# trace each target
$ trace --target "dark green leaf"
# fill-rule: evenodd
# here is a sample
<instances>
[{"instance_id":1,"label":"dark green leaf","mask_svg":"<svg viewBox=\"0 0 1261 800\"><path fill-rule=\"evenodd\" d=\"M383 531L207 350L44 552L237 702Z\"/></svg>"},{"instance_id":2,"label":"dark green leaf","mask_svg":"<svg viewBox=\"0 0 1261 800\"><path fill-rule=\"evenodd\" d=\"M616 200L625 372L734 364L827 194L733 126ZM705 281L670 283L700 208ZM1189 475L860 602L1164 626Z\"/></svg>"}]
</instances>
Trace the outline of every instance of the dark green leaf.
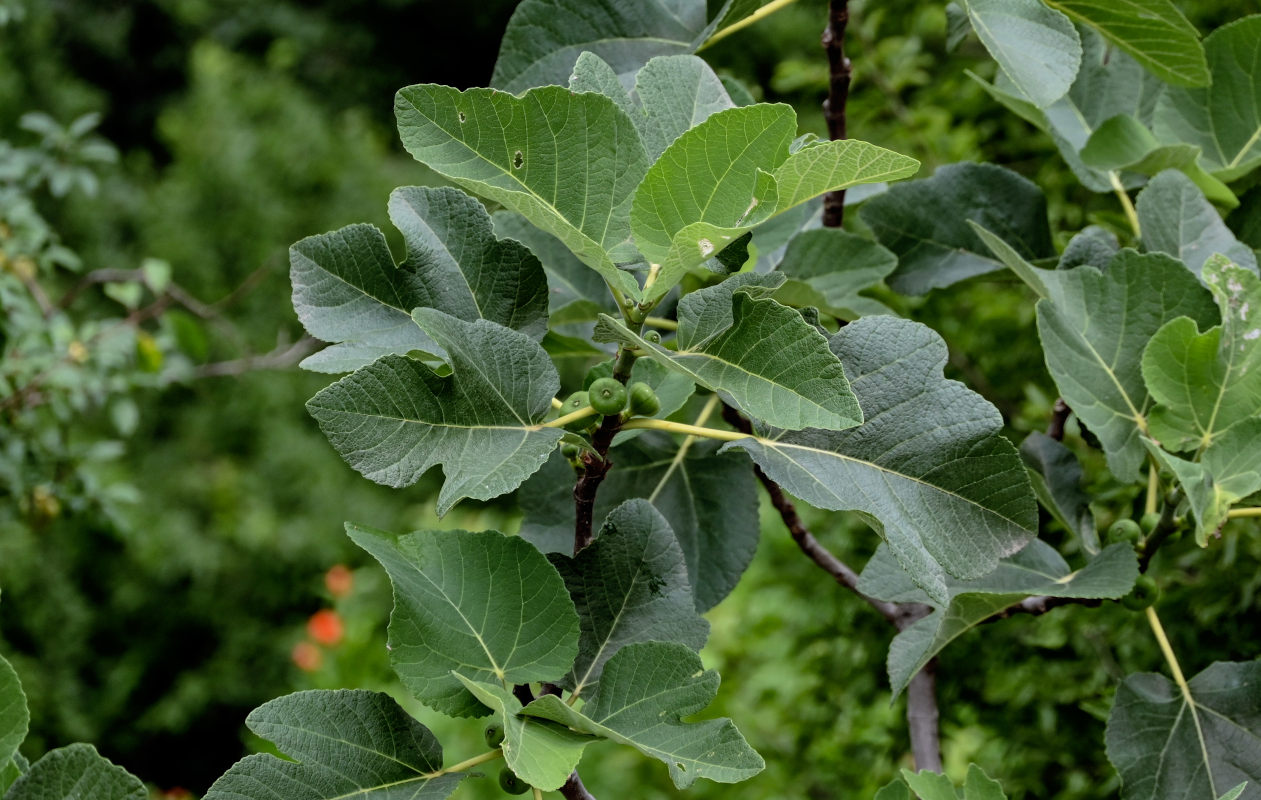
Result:
<instances>
[{"instance_id":1,"label":"dark green leaf","mask_svg":"<svg viewBox=\"0 0 1261 800\"><path fill-rule=\"evenodd\" d=\"M1203 166L1216 177L1224 181L1234 181L1261 165L1261 74L1253 67L1261 56L1261 15L1252 15L1217 28L1203 42L1213 83L1205 88L1169 88L1160 100L1153 120L1156 134L1162 141L1189 143L1201 148Z\"/></svg>"},{"instance_id":2,"label":"dark green leaf","mask_svg":"<svg viewBox=\"0 0 1261 800\"><path fill-rule=\"evenodd\" d=\"M946 602L946 572L962 578L977 578L993 570L1002 558L1022 548L1038 528L1036 502L1015 448L999 434L1003 421L992 405L960 384L941 377L947 354L945 343L927 327L889 316L866 317L841 329L830 342L842 361L863 407L864 424L848 431L785 433L771 439L746 438L726 446L746 449L763 470L788 491L820 509L862 511L885 539L900 562L936 600Z\"/></svg>"},{"instance_id":3,"label":"dark green leaf","mask_svg":"<svg viewBox=\"0 0 1261 800\"><path fill-rule=\"evenodd\" d=\"M696 613L685 561L673 530L646 499L632 499L616 507L606 518L595 541L571 560L562 556L552 557L578 610L581 630L577 661L561 685L575 694L590 693L598 684L605 663L624 646L641 641L677 642L698 651L705 643L710 625Z\"/></svg>"},{"instance_id":4,"label":"dark green leaf","mask_svg":"<svg viewBox=\"0 0 1261 800\"><path fill-rule=\"evenodd\" d=\"M759 538L757 484L747 457L737 453L715 454L717 443L697 441L685 449L668 437L658 434L647 434L614 449L609 457L615 463L597 495L596 518L601 518L619 503L635 497L646 497L671 525L682 550L698 611L708 610L729 594L753 558ZM520 534L546 552L572 553L574 530L573 471L561 457L555 456L523 487L519 497L525 515Z\"/></svg>"},{"instance_id":5,"label":"dark green leaf","mask_svg":"<svg viewBox=\"0 0 1261 800\"><path fill-rule=\"evenodd\" d=\"M577 651L579 620L560 575L541 553L522 539L488 531L480 533L421 531L396 537L383 531L347 524L351 539L381 562L393 582L395 603L388 634L392 665L404 683L423 703L445 713L460 716L481 715L486 710L456 678L453 672L475 681L519 683L556 680L569 671Z\"/></svg>"},{"instance_id":6,"label":"dark green leaf","mask_svg":"<svg viewBox=\"0 0 1261 800\"><path fill-rule=\"evenodd\" d=\"M706 27L705 0L646 0L642 2L626 3L615 0L525 0L515 10L503 38L491 82L494 87L514 93L536 86L565 83L581 52L590 51L612 66L629 89L634 73L654 56L690 53L694 48L693 41Z\"/></svg>"},{"instance_id":7,"label":"dark green leaf","mask_svg":"<svg viewBox=\"0 0 1261 800\"><path fill-rule=\"evenodd\" d=\"M1185 692L1163 676L1155 673L1130 674L1119 687L1106 730L1107 756L1121 775L1123 800L1169 800L1193 797L1214 798L1243 781L1249 782L1240 799L1257 800L1261 793L1261 662L1241 663L1216 662L1190 680Z\"/></svg>"},{"instance_id":8,"label":"dark green leaf","mask_svg":"<svg viewBox=\"0 0 1261 800\"><path fill-rule=\"evenodd\" d=\"M29 770L16 781L5 796L5 800L109 800L147 800L149 794L139 779L104 758L89 744L78 743L50 751L32 765Z\"/></svg>"},{"instance_id":9,"label":"dark green leaf","mask_svg":"<svg viewBox=\"0 0 1261 800\"><path fill-rule=\"evenodd\" d=\"M1094 516L1089 506L1090 498L1082 488L1083 470L1074 453L1061 443L1039 432L1033 432L1021 443L1020 454L1030 471L1034 490L1044 507L1069 531L1076 535L1086 552L1093 555L1099 551L1100 547Z\"/></svg>"},{"instance_id":10,"label":"dark green leaf","mask_svg":"<svg viewBox=\"0 0 1261 800\"><path fill-rule=\"evenodd\" d=\"M898 634L890 645L888 664L890 683L895 694L901 692L920 669L951 642L977 624L1033 595L1080 598L1118 598L1130 592L1138 575L1138 566L1133 547L1123 543L1108 546L1079 570L1074 571L1054 549L1040 540L1034 540L1020 552L1002 561L996 569L983 577L967 581L949 579L948 584L948 602L943 603L927 595L898 563L885 545L879 548L860 576L859 591L878 599L895 602L924 602L937 606L935 611Z\"/></svg>"},{"instance_id":11,"label":"dark green leaf","mask_svg":"<svg viewBox=\"0 0 1261 800\"><path fill-rule=\"evenodd\" d=\"M817 293L822 303L811 303L832 314L850 319L869 314L889 313L887 308L873 299L861 296L859 292L879 283L897 267L897 257L887 249L870 240L836 228L803 231L791 240L777 269ZM775 296L783 301L784 295L780 292Z\"/></svg>"},{"instance_id":12,"label":"dark green leaf","mask_svg":"<svg viewBox=\"0 0 1261 800\"><path fill-rule=\"evenodd\" d=\"M959 163L940 168L932 177L893 187L868 201L859 212L864 222L871 227L880 243L896 254L900 263L888 282L897 291L916 295L1003 267L968 225L970 219L999 234L1025 258L1031 260L1055 256L1047 219L1046 202L1041 190L1018 174L991 164Z\"/></svg>"},{"instance_id":13,"label":"dark green leaf","mask_svg":"<svg viewBox=\"0 0 1261 800\"><path fill-rule=\"evenodd\" d=\"M0 766L8 764L17 752L19 746L26 737L29 721L29 713L25 696L18 676L8 661L0 656Z\"/></svg>"},{"instance_id":14,"label":"dark green leaf","mask_svg":"<svg viewBox=\"0 0 1261 800\"><path fill-rule=\"evenodd\" d=\"M254 710L245 723L258 736L273 743L289 760L266 754L251 755L233 765L210 789L205 800L339 800L352 797L367 800L390 800L404 797L419 800L439 800L448 797L465 775L461 773L438 775L442 768L442 747L430 731L413 719L392 699L383 693L357 690L299 692L273 700Z\"/></svg>"},{"instance_id":15,"label":"dark green leaf","mask_svg":"<svg viewBox=\"0 0 1261 800\"><path fill-rule=\"evenodd\" d=\"M469 323L431 309L417 309L416 320L447 352L453 374L442 378L420 362L398 356L385 357L325 388L306 404L334 446L355 469L376 482L398 487L412 484L434 465L442 464L445 479L437 501L438 514L444 514L461 498L489 499L514 489L540 467L561 437L561 429L540 427L560 386L554 365L540 346L525 335L484 320Z\"/></svg>"},{"instance_id":16,"label":"dark green leaf","mask_svg":"<svg viewBox=\"0 0 1261 800\"><path fill-rule=\"evenodd\" d=\"M1257 258L1250 248L1238 242L1200 190L1186 176L1175 171L1165 171L1156 176L1139 195L1136 204L1145 250L1169 253L1184 262L1195 274L1200 275L1204 262L1215 253L1223 254L1239 265L1257 272Z\"/></svg>"}]
</instances>

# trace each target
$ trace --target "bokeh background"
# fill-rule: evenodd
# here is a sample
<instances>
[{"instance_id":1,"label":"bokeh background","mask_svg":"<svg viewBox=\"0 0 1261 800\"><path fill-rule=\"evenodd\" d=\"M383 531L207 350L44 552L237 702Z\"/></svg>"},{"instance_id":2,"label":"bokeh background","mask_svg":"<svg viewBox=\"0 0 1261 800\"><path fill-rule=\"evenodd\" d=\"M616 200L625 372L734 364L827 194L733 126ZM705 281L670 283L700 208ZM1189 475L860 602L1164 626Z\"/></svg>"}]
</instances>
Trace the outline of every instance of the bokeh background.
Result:
<instances>
[{"instance_id":1,"label":"bokeh background","mask_svg":"<svg viewBox=\"0 0 1261 800\"><path fill-rule=\"evenodd\" d=\"M147 301L125 289L92 287L74 299L65 331L47 333L50 353L74 341L101 342L34 410L0 404L0 650L18 669L30 699L33 726L24 754L87 740L169 798L196 797L238 757L262 747L242 726L247 711L273 697L302 688L371 687L402 694L388 669L384 644L390 600L386 578L341 532L342 519L398 530L432 527L516 529L512 502L462 505L441 521L433 513L434 477L399 492L364 481L337 457L302 406L328 377L303 373L284 358L249 362L301 338L290 300L286 248L299 238L363 220L383 227L389 189L436 179L402 152L393 130L392 92L408 83L487 84L512 0L441 0L0 0L0 210L34 209L47 228L37 280L58 296L90 270L143 268L201 300L200 314L172 306L109 352L88 323L132 314ZM902 701L891 702L884 666L889 626L802 557L765 508L761 551L738 590L709 615L714 629L704 660L724 675L715 711L732 717L769 764L765 774L735 787L700 782L687 793L674 790L660 765L610 747L590 749L583 778L598 797L866 798L908 761ZM1115 797L1117 781L1103 754L1103 727L1115 683L1128 671L1159 668L1160 658L1139 619L1111 605L1000 622L962 637L941 656L939 689L948 770L978 762L1017 798ZM1117 219L1114 201L1079 188L1047 138L993 103L966 72L991 77L995 68L975 39L948 51L944 2L854 0L847 50L855 65L849 133L924 161L923 177L945 162L986 159L1015 169L1045 188L1057 232ZM1044 427L1054 396L1037 351L1030 297L1012 283L975 281L921 299L883 298L902 313L936 327L951 345L950 372L999 406L1014 438ZM1258 657L1259 538L1239 536L1206 553L1185 544L1171 555L1178 578L1161 609L1180 652L1194 653L1195 671L1213 659ZM704 52L717 71L743 80L759 99L793 103L804 130L826 135L820 110L828 76L818 37L827 16L824 0L802 0ZM857 565L875 548L875 535L844 515L809 514L806 519L824 542ZM410 704L456 759L480 752L481 724L445 718ZM1178 3L1202 32L1261 7L1255 0L1188 0ZM1131 511L1133 495L1099 486L1101 523ZM12 344L32 333L12 311L0 325ZM461 788L464 797L500 796L491 779ZM11 396L20 365L12 359L1 370L3 397ZM22 284L9 281L0 302L15 303Z\"/></svg>"}]
</instances>

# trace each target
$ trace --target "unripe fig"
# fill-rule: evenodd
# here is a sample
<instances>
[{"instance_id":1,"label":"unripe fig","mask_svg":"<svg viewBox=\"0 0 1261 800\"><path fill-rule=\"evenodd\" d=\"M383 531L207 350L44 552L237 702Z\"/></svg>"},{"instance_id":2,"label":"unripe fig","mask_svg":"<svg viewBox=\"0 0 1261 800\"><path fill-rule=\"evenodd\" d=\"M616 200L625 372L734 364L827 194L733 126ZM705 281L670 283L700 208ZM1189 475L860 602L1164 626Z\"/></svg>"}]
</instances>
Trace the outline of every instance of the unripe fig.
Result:
<instances>
[{"instance_id":1,"label":"unripe fig","mask_svg":"<svg viewBox=\"0 0 1261 800\"><path fill-rule=\"evenodd\" d=\"M653 344L659 344L661 341L661 336L659 332L654 330L649 330L643 335L644 340Z\"/></svg>"},{"instance_id":2,"label":"unripe fig","mask_svg":"<svg viewBox=\"0 0 1261 800\"><path fill-rule=\"evenodd\" d=\"M491 748L498 748L503 743L505 736L503 725L496 723L486 727L484 731L484 736L487 746Z\"/></svg>"},{"instance_id":3,"label":"unripe fig","mask_svg":"<svg viewBox=\"0 0 1261 800\"><path fill-rule=\"evenodd\" d=\"M530 790L529 786L517 776L508 768L503 768L499 774L499 783L502 789L508 794L519 795L523 794Z\"/></svg>"},{"instance_id":4,"label":"unripe fig","mask_svg":"<svg viewBox=\"0 0 1261 800\"><path fill-rule=\"evenodd\" d=\"M1153 605L1159 597L1160 590L1154 579L1147 575L1140 575L1130 593L1121 598L1122 605L1131 611L1141 611Z\"/></svg>"},{"instance_id":5,"label":"unripe fig","mask_svg":"<svg viewBox=\"0 0 1261 800\"><path fill-rule=\"evenodd\" d=\"M606 416L620 414L627 404L627 388L619 381L612 377L596 379L590 386L588 392L591 406L598 412Z\"/></svg>"},{"instance_id":6,"label":"unripe fig","mask_svg":"<svg viewBox=\"0 0 1261 800\"><path fill-rule=\"evenodd\" d=\"M1121 542L1125 541L1135 545L1142 537L1142 532L1138 523L1131 519L1119 519L1111 525L1108 530L1108 541L1112 543Z\"/></svg>"},{"instance_id":7,"label":"unripe fig","mask_svg":"<svg viewBox=\"0 0 1261 800\"><path fill-rule=\"evenodd\" d=\"M632 414L643 416L651 416L660 411L661 406L659 398L651 386L643 382L634 382L629 388L629 407Z\"/></svg>"},{"instance_id":8,"label":"unripe fig","mask_svg":"<svg viewBox=\"0 0 1261 800\"><path fill-rule=\"evenodd\" d=\"M564 402L558 412L561 417L590 406L588 391L579 391L570 395ZM596 420L592 415L565 424L564 428L569 431L581 433L590 428Z\"/></svg>"},{"instance_id":9,"label":"unripe fig","mask_svg":"<svg viewBox=\"0 0 1261 800\"><path fill-rule=\"evenodd\" d=\"M1150 534L1157 527L1162 515L1158 512L1148 512L1142 516L1139 523L1141 531L1145 534Z\"/></svg>"}]
</instances>

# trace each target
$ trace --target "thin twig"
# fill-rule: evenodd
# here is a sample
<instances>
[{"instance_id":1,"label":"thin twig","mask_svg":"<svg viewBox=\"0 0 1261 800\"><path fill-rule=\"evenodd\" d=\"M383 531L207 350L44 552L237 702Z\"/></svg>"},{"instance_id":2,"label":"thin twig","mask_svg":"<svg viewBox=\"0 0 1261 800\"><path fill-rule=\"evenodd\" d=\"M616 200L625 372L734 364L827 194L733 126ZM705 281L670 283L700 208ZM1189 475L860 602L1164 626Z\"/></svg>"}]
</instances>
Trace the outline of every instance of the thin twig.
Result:
<instances>
[{"instance_id":1,"label":"thin twig","mask_svg":"<svg viewBox=\"0 0 1261 800\"><path fill-rule=\"evenodd\" d=\"M829 94L823 105L824 116L828 126L829 135L832 140L847 139L847 126L846 107L852 76L852 66L844 51L844 38L849 19L848 0L830 0L828 23L822 35L822 42L829 64ZM841 227L843 223L845 190L828 192L824 197L823 226L828 227Z\"/></svg>"},{"instance_id":2,"label":"thin twig","mask_svg":"<svg viewBox=\"0 0 1261 800\"><path fill-rule=\"evenodd\" d=\"M240 375L250 371L286 369L296 364L319 348L319 341L309 336L304 336L291 344L281 344L268 353L221 362L212 363L198 366L192 372L193 378L218 377Z\"/></svg>"},{"instance_id":3,"label":"thin twig","mask_svg":"<svg viewBox=\"0 0 1261 800\"><path fill-rule=\"evenodd\" d=\"M1071 413L1071 409L1062 398L1057 398L1054 404L1049 424L1046 431L1046 436L1054 440L1062 442L1064 435L1066 422Z\"/></svg>"}]
</instances>

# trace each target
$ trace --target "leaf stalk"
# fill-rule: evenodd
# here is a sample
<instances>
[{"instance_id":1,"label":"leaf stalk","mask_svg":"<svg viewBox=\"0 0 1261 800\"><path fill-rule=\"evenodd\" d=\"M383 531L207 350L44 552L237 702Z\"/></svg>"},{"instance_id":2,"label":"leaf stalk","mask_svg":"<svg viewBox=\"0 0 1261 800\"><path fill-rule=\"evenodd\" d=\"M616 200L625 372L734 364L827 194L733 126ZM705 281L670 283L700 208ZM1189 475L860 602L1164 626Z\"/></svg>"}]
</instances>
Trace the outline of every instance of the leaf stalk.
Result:
<instances>
[{"instance_id":1,"label":"leaf stalk","mask_svg":"<svg viewBox=\"0 0 1261 800\"><path fill-rule=\"evenodd\" d=\"M462 772L484 763L493 761L503 756L503 752L501 748L496 748L453 765L431 773L426 773L425 777L430 778L435 778L444 775L458 772Z\"/></svg>"}]
</instances>

